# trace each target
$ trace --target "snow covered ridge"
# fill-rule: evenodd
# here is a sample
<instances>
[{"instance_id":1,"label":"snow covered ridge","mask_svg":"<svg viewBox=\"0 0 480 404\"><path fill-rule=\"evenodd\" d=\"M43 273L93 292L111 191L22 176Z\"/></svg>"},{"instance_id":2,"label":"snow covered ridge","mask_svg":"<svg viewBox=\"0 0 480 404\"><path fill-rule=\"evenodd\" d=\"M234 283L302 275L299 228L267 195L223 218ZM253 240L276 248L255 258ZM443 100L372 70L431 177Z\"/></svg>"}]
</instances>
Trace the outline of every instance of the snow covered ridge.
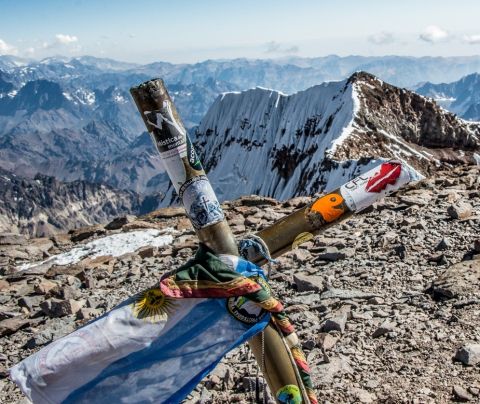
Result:
<instances>
[{"instance_id":1,"label":"snow covered ridge","mask_svg":"<svg viewBox=\"0 0 480 404\"><path fill-rule=\"evenodd\" d=\"M423 172L439 165L460 162L474 162L473 152L479 152L480 125L466 122L442 109L433 101L407 90L395 87L367 73L357 72L347 80L325 83L288 96L274 90L257 88L237 93L225 93L218 97L200 124L196 137L208 174L221 200L232 199L245 194L259 194L284 199L299 195L309 195L337 187L347 180L366 171L382 161L392 158L402 159Z\"/></svg>"},{"instance_id":2,"label":"snow covered ridge","mask_svg":"<svg viewBox=\"0 0 480 404\"><path fill-rule=\"evenodd\" d=\"M109 256L118 257L125 254L133 252L145 246L162 247L172 243L174 234L177 232L171 228L166 228L162 230L149 229L109 235L89 242L86 244L75 247L67 252L53 256L44 261L29 263L18 266L18 270L23 270L46 264L59 265L68 265L77 263L85 258L95 258L101 256Z\"/></svg>"}]
</instances>

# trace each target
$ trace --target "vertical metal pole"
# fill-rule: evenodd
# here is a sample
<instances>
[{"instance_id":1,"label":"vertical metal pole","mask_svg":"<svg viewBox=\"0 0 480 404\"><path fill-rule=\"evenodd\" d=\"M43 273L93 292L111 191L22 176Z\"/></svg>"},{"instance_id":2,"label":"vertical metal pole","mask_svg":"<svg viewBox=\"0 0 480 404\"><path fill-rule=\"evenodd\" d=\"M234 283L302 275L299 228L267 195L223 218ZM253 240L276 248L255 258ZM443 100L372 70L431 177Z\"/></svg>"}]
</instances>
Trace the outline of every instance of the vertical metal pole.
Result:
<instances>
[{"instance_id":1,"label":"vertical metal pole","mask_svg":"<svg viewBox=\"0 0 480 404\"><path fill-rule=\"evenodd\" d=\"M179 196L194 227L199 240L218 254L227 254L238 255L238 249L233 235L226 221L219 203L199 160L162 79L153 79L129 90L159 152L168 174ZM264 331L264 349L262 349L262 339L260 335L251 339L249 344L259 365L265 364L263 371L269 387L279 403L278 394L285 391L297 393L297 397L290 397L288 402L297 403L303 398L303 402L308 403L308 399L302 392L304 391L301 380L297 380L296 369L285 343L275 327L271 323Z\"/></svg>"}]
</instances>

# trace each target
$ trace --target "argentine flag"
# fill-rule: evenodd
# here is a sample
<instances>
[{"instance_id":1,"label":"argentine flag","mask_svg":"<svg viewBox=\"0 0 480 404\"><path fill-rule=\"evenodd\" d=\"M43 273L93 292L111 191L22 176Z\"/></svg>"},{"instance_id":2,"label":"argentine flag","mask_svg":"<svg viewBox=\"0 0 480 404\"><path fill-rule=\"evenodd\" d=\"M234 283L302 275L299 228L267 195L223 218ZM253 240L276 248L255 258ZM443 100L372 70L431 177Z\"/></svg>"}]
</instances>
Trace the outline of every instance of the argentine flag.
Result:
<instances>
[{"instance_id":1,"label":"argentine flag","mask_svg":"<svg viewBox=\"0 0 480 404\"><path fill-rule=\"evenodd\" d=\"M188 395L202 379L211 371L227 352L241 344L264 329L270 320L270 314L242 297L218 298L170 298L157 287L145 291L127 300L106 314L72 333L52 343L13 367L10 372L10 377L34 403L160 403L178 403ZM223 256L222 260L242 275L250 277L264 277L261 269L246 261L230 256Z\"/></svg>"}]
</instances>

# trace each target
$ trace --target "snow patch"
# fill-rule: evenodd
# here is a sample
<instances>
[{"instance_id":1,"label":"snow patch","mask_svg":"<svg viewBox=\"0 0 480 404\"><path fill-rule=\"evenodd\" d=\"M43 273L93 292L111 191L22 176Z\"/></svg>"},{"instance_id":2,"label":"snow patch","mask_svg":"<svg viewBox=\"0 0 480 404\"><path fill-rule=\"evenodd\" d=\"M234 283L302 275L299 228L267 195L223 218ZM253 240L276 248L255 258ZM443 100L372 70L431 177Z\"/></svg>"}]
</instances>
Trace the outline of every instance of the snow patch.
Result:
<instances>
[{"instance_id":1,"label":"snow patch","mask_svg":"<svg viewBox=\"0 0 480 404\"><path fill-rule=\"evenodd\" d=\"M127 102L125 98L122 95L118 94L114 96L114 100L115 102L123 104Z\"/></svg>"},{"instance_id":2,"label":"snow patch","mask_svg":"<svg viewBox=\"0 0 480 404\"><path fill-rule=\"evenodd\" d=\"M476 163L476 164L480 166L480 155L476 153L473 153L473 158L475 159Z\"/></svg>"},{"instance_id":3,"label":"snow patch","mask_svg":"<svg viewBox=\"0 0 480 404\"><path fill-rule=\"evenodd\" d=\"M48 263L56 265L67 265L74 264L87 257L92 258L109 255L116 257L133 252L142 247L148 246L161 247L173 243L173 236L176 232L171 228L167 228L161 231L154 229L141 230L111 235L97 239L83 245L74 248L67 252L53 256L46 260L41 262L29 263L16 267L20 270L31 268L40 265Z\"/></svg>"},{"instance_id":4,"label":"snow patch","mask_svg":"<svg viewBox=\"0 0 480 404\"><path fill-rule=\"evenodd\" d=\"M350 136L355 128L354 123L355 118L360 109L360 101L359 94L356 87L356 83L351 86L351 98L353 102L353 107L350 121L338 137L333 140L329 149L326 150L327 153L333 155L338 147Z\"/></svg>"}]
</instances>

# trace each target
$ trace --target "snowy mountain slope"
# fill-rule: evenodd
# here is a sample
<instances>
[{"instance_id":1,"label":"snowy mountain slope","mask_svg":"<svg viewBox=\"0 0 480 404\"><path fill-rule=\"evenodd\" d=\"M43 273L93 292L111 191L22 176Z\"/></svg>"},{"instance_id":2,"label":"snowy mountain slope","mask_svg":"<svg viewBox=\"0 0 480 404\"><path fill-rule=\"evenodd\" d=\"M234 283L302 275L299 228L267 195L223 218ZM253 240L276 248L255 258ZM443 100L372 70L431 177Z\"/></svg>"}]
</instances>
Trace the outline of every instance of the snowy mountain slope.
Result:
<instances>
[{"instance_id":1,"label":"snowy mountain slope","mask_svg":"<svg viewBox=\"0 0 480 404\"><path fill-rule=\"evenodd\" d=\"M438 107L435 103L413 93L387 84L366 73L356 73L345 81L326 83L286 97L277 91L259 88L239 93L228 93L217 98L197 130L196 137L209 176L220 199L232 198L251 193L273 196L279 199L286 199L296 195L306 195L335 188L351 177L367 170L377 163L375 159L401 158L423 171L446 162L474 161L473 153L480 149L480 126L467 123Z\"/></svg>"},{"instance_id":2,"label":"snowy mountain slope","mask_svg":"<svg viewBox=\"0 0 480 404\"><path fill-rule=\"evenodd\" d=\"M455 113L465 119L473 121L480 121L480 74L475 73L464 77L457 81L452 83L444 83L440 84L426 83L415 90L419 94L433 98L438 104Z\"/></svg>"}]
</instances>

